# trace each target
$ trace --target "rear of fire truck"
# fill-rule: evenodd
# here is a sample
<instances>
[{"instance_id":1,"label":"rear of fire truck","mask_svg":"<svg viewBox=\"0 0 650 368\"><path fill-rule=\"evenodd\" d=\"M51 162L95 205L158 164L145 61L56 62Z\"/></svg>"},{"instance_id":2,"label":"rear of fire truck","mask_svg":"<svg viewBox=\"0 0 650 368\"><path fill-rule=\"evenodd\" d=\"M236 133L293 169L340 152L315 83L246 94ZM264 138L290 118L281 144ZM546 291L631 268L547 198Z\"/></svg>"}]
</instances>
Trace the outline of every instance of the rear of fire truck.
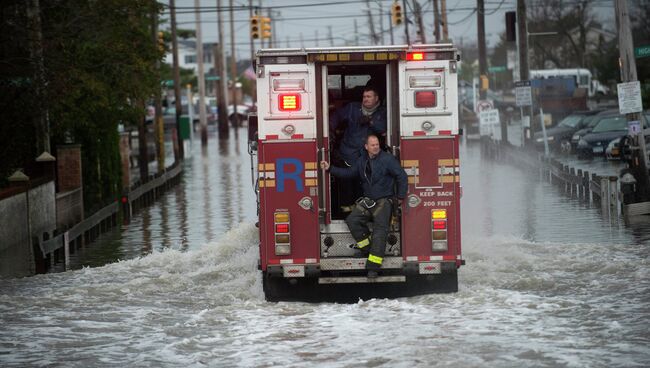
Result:
<instances>
[{"instance_id":1,"label":"rear of fire truck","mask_svg":"<svg viewBox=\"0 0 650 368\"><path fill-rule=\"evenodd\" d=\"M258 51L256 62L258 113L249 119L249 150L251 154L255 191L258 197L260 268L263 274L263 287L267 300L354 301L376 297L395 297L437 292L453 292L458 290L457 271L464 262L461 256L459 146L457 78L458 52L449 44L432 45L326 48L304 49L271 49ZM330 133L329 116L347 103L361 101L363 87L371 84L378 90L382 104L386 105L388 125L385 137L381 138L385 150L397 158L408 175L408 193L400 208L394 210L380 276L371 280L366 277L365 258L354 258L354 242L344 221L347 214L344 199L351 188L318 166L321 159L335 164L339 142L345 130Z\"/></svg>"}]
</instances>

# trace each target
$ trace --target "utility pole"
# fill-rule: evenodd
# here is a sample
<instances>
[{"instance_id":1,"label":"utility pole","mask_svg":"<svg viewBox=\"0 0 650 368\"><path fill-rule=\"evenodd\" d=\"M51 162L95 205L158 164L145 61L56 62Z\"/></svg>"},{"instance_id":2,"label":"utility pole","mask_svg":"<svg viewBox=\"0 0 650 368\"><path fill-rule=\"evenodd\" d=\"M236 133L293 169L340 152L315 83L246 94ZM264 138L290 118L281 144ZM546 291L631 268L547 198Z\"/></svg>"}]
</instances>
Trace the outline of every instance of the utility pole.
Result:
<instances>
[{"instance_id":1,"label":"utility pole","mask_svg":"<svg viewBox=\"0 0 650 368\"><path fill-rule=\"evenodd\" d=\"M637 72L633 46L633 42L630 28L629 13L627 6L627 0L616 0L615 5L619 42L619 62L622 82L637 82ZM645 143L643 118L639 112L625 114L628 121L636 121L640 123L641 127L639 134L632 136L632 144L640 149L632 151L632 162L630 167L634 172L634 176L637 181L637 199L643 202L650 200L650 180L646 163L646 156L647 158Z\"/></svg>"},{"instance_id":2,"label":"utility pole","mask_svg":"<svg viewBox=\"0 0 650 368\"><path fill-rule=\"evenodd\" d=\"M408 22L409 24L408 17L408 13L406 4L406 0L402 0L402 7L404 15L404 19L405 33L407 45L410 45L410 40L408 28Z\"/></svg>"},{"instance_id":3,"label":"utility pole","mask_svg":"<svg viewBox=\"0 0 650 368\"><path fill-rule=\"evenodd\" d=\"M418 26L418 30L419 40L422 44L426 43L426 40L423 22L422 17L422 10L420 4L415 0L413 0L414 8L414 14L416 18L416 22Z\"/></svg>"},{"instance_id":4,"label":"utility pole","mask_svg":"<svg viewBox=\"0 0 650 368\"><path fill-rule=\"evenodd\" d=\"M373 19L372 21L372 14L370 8L370 4L369 0L366 0L367 9L368 23L372 42L375 46L378 42L378 37L375 31Z\"/></svg>"},{"instance_id":5,"label":"utility pole","mask_svg":"<svg viewBox=\"0 0 650 368\"><path fill-rule=\"evenodd\" d=\"M390 44L393 45L395 44L394 39L394 37L392 17L391 12L387 13L388 19L389 28L390 32ZM355 21L355 34L356 32L356 19Z\"/></svg>"},{"instance_id":6,"label":"utility pole","mask_svg":"<svg viewBox=\"0 0 650 368\"><path fill-rule=\"evenodd\" d=\"M487 92L487 82L484 80L487 79L487 70L486 49L484 13L484 0L477 0L477 18L479 59L480 88L479 95L479 100L485 100ZM443 38L444 36L444 23L443 25Z\"/></svg>"},{"instance_id":7,"label":"utility pole","mask_svg":"<svg viewBox=\"0 0 650 368\"><path fill-rule=\"evenodd\" d=\"M447 17L446 4L446 0L441 0L441 8L442 28L442 34L443 42L449 42L448 30Z\"/></svg>"},{"instance_id":8,"label":"utility pole","mask_svg":"<svg viewBox=\"0 0 650 368\"><path fill-rule=\"evenodd\" d=\"M354 26L355 42L355 46L358 46L359 44L359 40L358 27L357 20L355 17L354 22ZM302 39L301 37L301 41L302 43Z\"/></svg>"},{"instance_id":9,"label":"utility pole","mask_svg":"<svg viewBox=\"0 0 650 368\"><path fill-rule=\"evenodd\" d=\"M220 135L221 138L225 138L228 134L228 113L227 108L228 104L227 87L227 76L224 57L224 29L222 12L218 11L218 42L215 63L216 68L219 72L219 77L217 84L218 123ZM217 8L221 10L222 0L217 0ZM223 133L226 136L221 136Z\"/></svg>"},{"instance_id":10,"label":"utility pole","mask_svg":"<svg viewBox=\"0 0 650 368\"><path fill-rule=\"evenodd\" d=\"M435 42L438 43L440 42L440 17L438 5L438 0L433 0L434 16L434 32Z\"/></svg>"},{"instance_id":11,"label":"utility pole","mask_svg":"<svg viewBox=\"0 0 650 368\"><path fill-rule=\"evenodd\" d=\"M528 37L527 24L526 5L525 0L517 0L517 11L516 15L517 31L517 38L519 65L520 81L529 81L528 47ZM524 134L523 143L524 146L528 145L532 136L530 133L532 116L532 105L522 109L522 111L527 111L528 121L528 135ZM522 113L522 127L525 131L526 126L524 126L523 115Z\"/></svg>"},{"instance_id":12,"label":"utility pole","mask_svg":"<svg viewBox=\"0 0 650 368\"><path fill-rule=\"evenodd\" d=\"M328 37L330 42L330 46L334 47L334 43L332 33L332 26L330 25L328 25Z\"/></svg>"},{"instance_id":13,"label":"utility pole","mask_svg":"<svg viewBox=\"0 0 650 368\"><path fill-rule=\"evenodd\" d=\"M385 44L384 39L384 34L383 15L383 10L382 3L380 2L378 3L379 7L379 16L380 36L380 41L383 46Z\"/></svg>"},{"instance_id":14,"label":"utility pole","mask_svg":"<svg viewBox=\"0 0 650 368\"><path fill-rule=\"evenodd\" d=\"M34 76L37 108L37 114L34 121L37 134L37 140L36 155L38 156L44 152L50 153L51 147L50 148L49 116L46 104L46 81L42 43L42 33L40 3L39 0L31 0L27 3L26 10L27 20L29 25L28 30L30 46L30 61L32 65L32 71Z\"/></svg>"},{"instance_id":15,"label":"utility pole","mask_svg":"<svg viewBox=\"0 0 650 368\"><path fill-rule=\"evenodd\" d=\"M163 173L165 169L164 129L162 110L162 105L160 84L158 82L154 98L155 111L154 118L155 138L157 157L157 165L158 173ZM152 11L152 36L155 47L160 47L160 51L164 51L164 41L162 38L162 33L159 33L158 26L158 15L157 11ZM158 58L155 63L156 77L160 81L160 61Z\"/></svg>"},{"instance_id":16,"label":"utility pole","mask_svg":"<svg viewBox=\"0 0 650 368\"><path fill-rule=\"evenodd\" d=\"M198 102L200 127L201 133L201 142L202 146L207 145L207 118L205 112L206 107L205 104L205 80L203 52L202 33L202 27L199 9L200 9L200 0L194 0L196 25L196 41L198 76L199 98ZM193 101L188 97L188 109L193 107Z\"/></svg>"},{"instance_id":17,"label":"utility pole","mask_svg":"<svg viewBox=\"0 0 650 368\"><path fill-rule=\"evenodd\" d=\"M253 68L255 58L254 41L254 40L251 34L250 39L250 56L251 68ZM249 19L252 19L253 15L254 15L253 10L253 0L249 0ZM257 102L256 101L256 86L253 86L252 91L252 95L253 103ZM255 70L252 71L255 72Z\"/></svg>"},{"instance_id":18,"label":"utility pole","mask_svg":"<svg viewBox=\"0 0 650 368\"><path fill-rule=\"evenodd\" d=\"M176 19L175 0L169 0L171 31L172 44L173 64L173 77L175 101L177 149L175 151L175 159L176 163L183 161L184 157L184 143L180 133L181 131L180 127L181 123L180 120L182 112L180 85L180 76L178 54L178 45L176 27Z\"/></svg>"},{"instance_id":19,"label":"utility pole","mask_svg":"<svg viewBox=\"0 0 650 368\"><path fill-rule=\"evenodd\" d=\"M230 32L231 54L231 69L232 89L233 93L232 93L234 112L233 111L234 116L233 125L237 127L240 125L239 117L237 110L238 101L237 90L238 79L237 66L236 52L234 30L234 19L233 0L229 0L230 12L229 11L230 19Z\"/></svg>"}]
</instances>

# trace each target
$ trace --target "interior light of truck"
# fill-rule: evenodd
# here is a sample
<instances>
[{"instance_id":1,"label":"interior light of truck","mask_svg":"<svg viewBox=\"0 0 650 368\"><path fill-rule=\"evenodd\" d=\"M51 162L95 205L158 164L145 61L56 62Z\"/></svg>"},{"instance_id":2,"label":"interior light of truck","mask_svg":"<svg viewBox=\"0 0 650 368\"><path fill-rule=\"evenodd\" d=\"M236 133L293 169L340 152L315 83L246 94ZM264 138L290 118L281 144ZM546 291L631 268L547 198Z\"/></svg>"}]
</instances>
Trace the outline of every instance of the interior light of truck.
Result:
<instances>
[{"instance_id":1,"label":"interior light of truck","mask_svg":"<svg viewBox=\"0 0 650 368\"><path fill-rule=\"evenodd\" d=\"M289 243L290 237L290 235L288 234L276 234L275 237L275 241L277 245L277 243L284 244Z\"/></svg>"},{"instance_id":2,"label":"interior light of truck","mask_svg":"<svg viewBox=\"0 0 650 368\"><path fill-rule=\"evenodd\" d=\"M293 111L300 110L300 94L280 94L279 97L279 102L278 106L281 111Z\"/></svg>"},{"instance_id":3,"label":"interior light of truck","mask_svg":"<svg viewBox=\"0 0 650 368\"><path fill-rule=\"evenodd\" d=\"M426 91L415 91L415 107L422 108L428 108L436 106L436 92L431 90Z\"/></svg>"},{"instance_id":4,"label":"interior light of truck","mask_svg":"<svg viewBox=\"0 0 650 368\"><path fill-rule=\"evenodd\" d=\"M275 232L278 233L289 233L289 224L276 224L275 227Z\"/></svg>"},{"instance_id":5,"label":"interior light of truck","mask_svg":"<svg viewBox=\"0 0 650 368\"><path fill-rule=\"evenodd\" d=\"M409 84L410 88L437 88L441 86L441 76L437 74L432 75L425 75L409 76Z\"/></svg>"},{"instance_id":6,"label":"interior light of truck","mask_svg":"<svg viewBox=\"0 0 650 368\"><path fill-rule=\"evenodd\" d=\"M283 212L278 212L274 214L274 221L280 223L285 222L289 222L289 213Z\"/></svg>"},{"instance_id":7,"label":"interior light of truck","mask_svg":"<svg viewBox=\"0 0 650 368\"><path fill-rule=\"evenodd\" d=\"M407 60L412 61L420 61L424 60L424 53L422 52L414 52L410 53L407 53Z\"/></svg>"},{"instance_id":8,"label":"interior light of truck","mask_svg":"<svg viewBox=\"0 0 650 368\"><path fill-rule=\"evenodd\" d=\"M273 91L305 91L305 79L273 79Z\"/></svg>"},{"instance_id":9,"label":"interior light of truck","mask_svg":"<svg viewBox=\"0 0 650 368\"><path fill-rule=\"evenodd\" d=\"M447 218L447 214L445 209L438 209L436 210L432 210L432 219L445 219Z\"/></svg>"}]
</instances>

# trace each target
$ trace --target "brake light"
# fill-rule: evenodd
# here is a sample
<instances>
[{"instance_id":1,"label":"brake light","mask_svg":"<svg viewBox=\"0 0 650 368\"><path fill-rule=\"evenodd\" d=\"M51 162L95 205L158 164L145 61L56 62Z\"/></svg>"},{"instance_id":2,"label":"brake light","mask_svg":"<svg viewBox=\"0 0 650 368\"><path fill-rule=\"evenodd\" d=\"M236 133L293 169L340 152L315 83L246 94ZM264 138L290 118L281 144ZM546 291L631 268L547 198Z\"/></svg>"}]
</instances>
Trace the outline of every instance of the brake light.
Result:
<instances>
[{"instance_id":1,"label":"brake light","mask_svg":"<svg viewBox=\"0 0 650 368\"><path fill-rule=\"evenodd\" d=\"M435 91L415 91L415 107L423 108L436 107L436 95Z\"/></svg>"},{"instance_id":2,"label":"brake light","mask_svg":"<svg viewBox=\"0 0 650 368\"><path fill-rule=\"evenodd\" d=\"M279 101L278 106L281 111L295 111L300 110L301 105L300 96L299 94L279 94Z\"/></svg>"},{"instance_id":3,"label":"brake light","mask_svg":"<svg viewBox=\"0 0 650 368\"><path fill-rule=\"evenodd\" d=\"M447 238L447 213L446 209L434 209L431 211L432 231L432 251L448 251Z\"/></svg>"},{"instance_id":4,"label":"brake light","mask_svg":"<svg viewBox=\"0 0 650 368\"><path fill-rule=\"evenodd\" d=\"M407 60L410 61L420 61L424 60L424 53L422 52L414 52L410 53L407 53Z\"/></svg>"},{"instance_id":5,"label":"brake light","mask_svg":"<svg viewBox=\"0 0 650 368\"><path fill-rule=\"evenodd\" d=\"M275 255L289 255L291 250L290 241L290 217L288 212L274 212L274 226L275 232L274 236L275 244Z\"/></svg>"}]
</instances>

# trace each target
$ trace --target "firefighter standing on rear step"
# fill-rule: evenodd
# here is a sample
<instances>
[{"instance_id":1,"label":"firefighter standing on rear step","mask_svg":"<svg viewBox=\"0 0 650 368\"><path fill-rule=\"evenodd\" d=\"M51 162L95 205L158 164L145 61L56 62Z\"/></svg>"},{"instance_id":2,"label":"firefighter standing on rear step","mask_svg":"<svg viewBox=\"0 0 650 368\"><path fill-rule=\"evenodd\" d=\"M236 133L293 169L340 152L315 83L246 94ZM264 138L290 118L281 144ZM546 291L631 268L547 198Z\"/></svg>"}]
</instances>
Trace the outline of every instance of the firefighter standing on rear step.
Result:
<instances>
[{"instance_id":1,"label":"firefighter standing on rear step","mask_svg":"<svg viewBox=\"0 0 650 368\"><path fill-rule=\"evenodd\" d=\"M376 278L382 265L393 205L398 206L406 196L408 187L406 174L395 157L388 153L381 150L378 135L370 134L366 139L364 147L366 152L350 167L342 168L330 165L325 161L320 162L321 169L330 170L332 175L345 178L357 178L361 179L364 196L358 199L352 211L345 220L360 252L367 256L366 265L369 278ZM366 224L373 221L373 229L372 234ZM397 182L397 194L393 191ZM397 198L397 203L393 203L393 197Z\"/></svg>"}]
</instances>

